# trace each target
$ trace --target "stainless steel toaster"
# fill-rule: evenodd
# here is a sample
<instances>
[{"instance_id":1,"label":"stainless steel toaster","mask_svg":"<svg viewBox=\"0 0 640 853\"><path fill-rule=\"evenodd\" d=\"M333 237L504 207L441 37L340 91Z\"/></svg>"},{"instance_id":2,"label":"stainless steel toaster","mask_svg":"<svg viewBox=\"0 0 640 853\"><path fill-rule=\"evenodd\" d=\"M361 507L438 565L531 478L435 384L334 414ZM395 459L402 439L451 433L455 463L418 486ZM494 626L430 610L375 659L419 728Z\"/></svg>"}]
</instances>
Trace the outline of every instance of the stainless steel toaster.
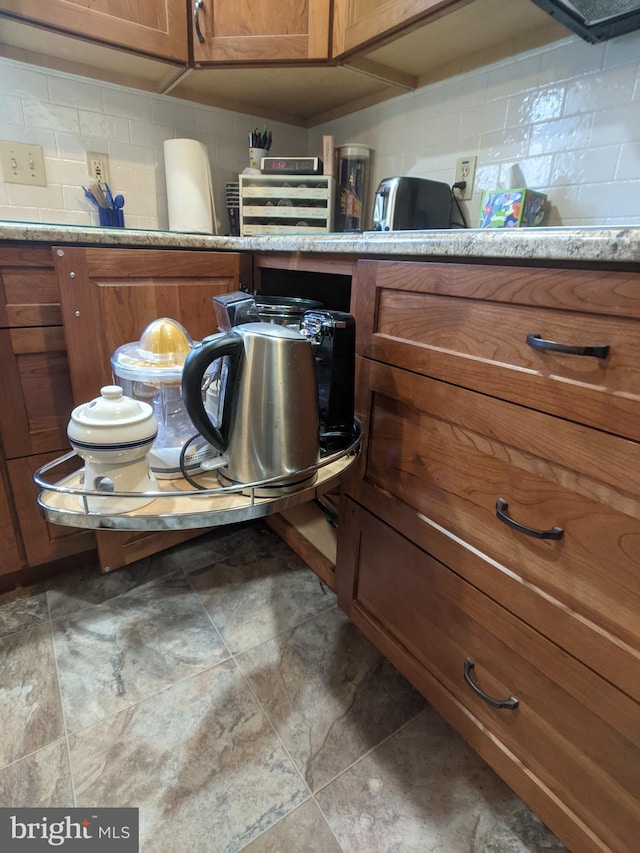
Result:
<instances>
[{"instance_id":1,"label":"stainless steel toaster","mask_svg":"<svg viewBox=\"0 0 640 853\"><path fill-rule=\"evenodd\" d=\"M385 178L380 183L375 195L372 217L371 230L377 231L415 230L448 228L451 226L452 192L448 184L423 178L402 176Z\"/></svg>"}]
</instances>

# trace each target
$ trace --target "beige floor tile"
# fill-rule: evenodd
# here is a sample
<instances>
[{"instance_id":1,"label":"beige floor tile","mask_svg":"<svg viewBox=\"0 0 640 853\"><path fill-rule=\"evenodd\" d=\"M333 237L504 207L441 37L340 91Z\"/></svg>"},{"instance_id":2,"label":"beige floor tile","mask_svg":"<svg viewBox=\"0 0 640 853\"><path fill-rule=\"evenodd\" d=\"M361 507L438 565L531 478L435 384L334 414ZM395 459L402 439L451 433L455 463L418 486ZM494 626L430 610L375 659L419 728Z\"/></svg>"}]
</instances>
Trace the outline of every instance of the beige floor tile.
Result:
<instances>
[{"instance_id":1,"label":"beige floor tile","mask_svg":"<svg viewBox=\"0 0 640 853\"><path fill-rule=\"evenodd\" d=\"M0 739L0 768L5 766L59 739L63 733L62 717L52 644L50 623L44 622L12 634L0 640L0 720L2 724L2 735Z\"/></svg>"},{"instance_id":2,"label":"beige floor tile","mask_svg":"<svg viewBox=\"0 0 640 853\"><path fill-rule=\"evenodd\" d=\"M494 850L503 853L559 853L566 850L553 835L431 707L424 713L318 793L316 799L345 853L398 853L487 853Z\"/></svg>"},{"instance_id":3,"label":"beige floor tile","mask_svg":"<svg viewBox=\"0 0 640 853\"><path fill-rule=\"evenodd\" d=\"M82 610L53 622L55 646L65 720L68 731L77 731L127 707L176 682L217 664L229 655L220 637L184 576L180 573L158 580L92 608Z\"/></svg>"},{"instance_id":4,"label":"beige floor tile","mask_svg":"<svg viewBox=\"0 0 640 853\"><path fill-rule=\"evenodd\" d=\"M324 818L313 800L310 799L244 848L244 853L341 853L342 849L331 832Z\"/></svg>"},{"instance_id":5,"label":"beige floor tile","mask_svg":"<svg viewBox=\"0 0 640 853\"><path fill-rule=\"evenodd\" d=\"M71 765L78 805L97 806L137 805L140 810L141 849L146 853L213 853L238 850L308 798L307 790L233 662L229 661L172 687L70 738Z\"/></svg>"},{"instance_id":6,"label":"beige floor tile","mask_svg":"<svg viewBox=\"0 0 640 853\"><path fill-rule=\"evenodd\" d=\"M277 730L283 742L313 792L318 789L424 709L426 702L417 692L340 611L333 609L289 632L259 646L238 657L237 661Z\"/></svg>"},{"instance_id":7,"label":"beige floor tile","mask_svg":"<svg viewBox=\"0 0 640 853\"><path fill-rule=\"evenodd\" d=\"M7 593L0 595L0 637L6 636L30 625L46 621L48 616L46 597L43 585L39 584L28 587L19 588Z\"/></svg>"},{"instance_id":8,"label":"beige floor tile","mask_svg":"<svg viewBox=\"0 0 640 853\"><path fill-rule=\"evenodd\" d=\"M66 741L62 739L0 770L0 807L72 807L74 803Z\"/></svg>"},{"instance_id":9,"label":"beige floor tile","mask_svg":"<svg viewBox=\"0 0 640 853\"><path fill-rule=\"evenodd\" d=\"M191 574L190 579L231 652L238 653L273 637L335 606L335 596L321 584L316 576L280 539L258 550L252 550L242 555L229 557L208 569Z\"/></svg>"}]
</instances>

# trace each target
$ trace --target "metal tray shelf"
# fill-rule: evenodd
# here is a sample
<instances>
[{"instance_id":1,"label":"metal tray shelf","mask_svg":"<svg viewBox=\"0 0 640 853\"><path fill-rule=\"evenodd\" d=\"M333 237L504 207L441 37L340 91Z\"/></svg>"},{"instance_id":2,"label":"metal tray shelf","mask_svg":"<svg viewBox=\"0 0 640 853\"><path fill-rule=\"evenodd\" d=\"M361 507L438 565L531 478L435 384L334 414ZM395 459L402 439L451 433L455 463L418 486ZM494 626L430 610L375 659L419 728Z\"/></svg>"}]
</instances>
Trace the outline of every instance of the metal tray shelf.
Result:
<instances>
[{"instance_id":1,"label":"metal tray shelf","mask_svg":"<svg viewBox=\"0 0 640 853\"><path fill-rule=\"evenodd\" d=\"M47 521L55 524L80 528L139 531L158 531L213 527L263 517L311 500L335 487L357 458L362 435L361 425L356 421L356 433L350 445L338 452L322 457L317 464L297 473L303 474L317 472L317 479L311 484L297 491L271 497L260 497L257 493L262 489L276 485L284 478L275 478L250 484L224 487L218 484L215 472L198 475L198 479L206 488L197 491L185 479L165 480L158 492L146 492L154 499L144 507L125 512L107 511L98 513L87 508L87 497L140 499L140 493L110 492L106 497L104 493L86 491L81 488L83 468L55 483L48 482L45 476L78 455L73 451L39 468L34 475L33 480L42 490L37 500Z\"/></svg>"}]
</instances>

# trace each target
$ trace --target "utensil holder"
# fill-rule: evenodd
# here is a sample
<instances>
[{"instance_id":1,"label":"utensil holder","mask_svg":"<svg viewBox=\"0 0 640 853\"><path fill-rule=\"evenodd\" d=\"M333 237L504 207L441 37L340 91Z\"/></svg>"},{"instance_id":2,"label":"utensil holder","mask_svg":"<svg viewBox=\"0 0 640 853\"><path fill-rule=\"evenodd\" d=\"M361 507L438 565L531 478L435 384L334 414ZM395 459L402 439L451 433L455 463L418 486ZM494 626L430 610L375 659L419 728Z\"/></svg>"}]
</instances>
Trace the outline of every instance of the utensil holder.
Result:
<instances>
[{"instance_id":1,"label":"utensil holder","mask_svg":"<svg viewBox=\"0 0 640 853\"><path fill-rule=\"evenodd\" d=\"M249 147L249 166L255 169L260 170L261 166L261 158L269 156L269 149Z\"/></svg>"},{"instance_id":2,"label":"utensil holder","mask_svg":"<svg viewBox=\"0 0 640 853\"><path fill-rule=\"evenodd\" d=\"M99 225L107 227L124 227L124 215L122 209L98 207Z\"/></svg>"}]
</instances>

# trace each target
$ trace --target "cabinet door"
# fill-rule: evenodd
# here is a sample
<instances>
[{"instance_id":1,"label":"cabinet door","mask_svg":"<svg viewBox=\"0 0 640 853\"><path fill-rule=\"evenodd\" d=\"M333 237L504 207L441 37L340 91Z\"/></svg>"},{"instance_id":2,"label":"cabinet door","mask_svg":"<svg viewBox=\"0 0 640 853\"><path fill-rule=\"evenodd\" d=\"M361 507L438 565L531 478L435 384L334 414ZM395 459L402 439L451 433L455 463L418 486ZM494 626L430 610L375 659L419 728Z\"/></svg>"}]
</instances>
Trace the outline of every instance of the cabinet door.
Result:
<instances>
[{"instance_id":1,"label":"cabinet door","mask_svg":"<svg viewBox=\"0 0 640 853\"><path fill-rule=\"evenodd\" d=\"M0 552L0 575L14 572L22 568L24 564L13 516L9 489L7 483L4 463L0 462L0 541L2 545Z\"/></svg>"},{"instance_id":2,"label":"cabinet door","mask_svg":"<svg viewBox=\"0 0 640 853\"><path fill-rule=\"evenodd\" d=\"M96 548L96 538L93 531L50 524L44 518L36 501L40 490L33 480L34 471L61 454L51 453L9 460L7 464L27 565L36 566Z\"/></svg>"},{"instance_id":3,"label":"cabinet door","mask_svg":"<svg viewBox=\"0 0 640 853\"><path fill-rule=\"evenodd\" d=\"M191 0L193 11L193 51L196 64L211 62L273 61L327 59L329 55L329 34L330 0L238 0L234 4L223 0Z\"/></svg>"},{"instance_id":4,"label":"cabinet door","mask_svg":"<svg viewBox=\"0 0 640 853\"><path fill-rule=\"evenodd\" d=\"M214 295L233 291L240 285L241 255L203 252L124 249L84 249L61 247L55 249L65 334L74 400L77 405L96 397L101 386L112 382L110 359L116 348L125 343L138 340L147 323L160 317L169 317L182 323L195 341L215 332L217 327L212 301Z\"/></svg>"},{"instance_id":5,"label":"cabinet door","mask_svg":"<svg viewBox=\"0 0 640 853\"><path fill-rule=\"evenodd\" d=\"M144 0L94 0L90 3L85 0L0 0L0 10L35 23L80 36L186 64L188 56L186 13L184 0L157 0L151 3Z\"/></svg>"},{"instance_id":6,"label":"cabinet door","mask_svg":"<svg viewBox=\"0 0 640 853\"><path fill-rule=\"evenodd\" d=\"M67 449L66 426L72 401L60 307L57 278L50 248L0 248L0 362L3 380L0 384L0 428L5 455L8 459L51 451Z\"/></svg>"},{"instance_id":7,"label":"cabinet door","mask_svg":"<svg viewBox=\"0 0 640 853\"><path fill-rule=\"evenodd\" d=\"M381 38L428 16L437 17L466 3L456 0L334 0L333 37L333 48L332 55L336 57Z\"/></svg>"},{"instance_id":8,"label":"cabinet door","mask_svg":"<svg viewBox=\"0 0 640 853\"><path fill-rule=\"evenodd\" d=\"M79 404L96 397L101 386L112 383L110 360L116 348L122 344L137 340L147 324L158 317L169 317L182 323L194 339L199 339L217 330L211 297L251 284L246 257L233 253L132 249L86 249L59 247L54 250L57 266L63 318L74 401ZM99 559L103 571L109 571L198 535L203 531L180 531L152 535L113 531L97 531Z\"/></svg>"}]
</instances>

